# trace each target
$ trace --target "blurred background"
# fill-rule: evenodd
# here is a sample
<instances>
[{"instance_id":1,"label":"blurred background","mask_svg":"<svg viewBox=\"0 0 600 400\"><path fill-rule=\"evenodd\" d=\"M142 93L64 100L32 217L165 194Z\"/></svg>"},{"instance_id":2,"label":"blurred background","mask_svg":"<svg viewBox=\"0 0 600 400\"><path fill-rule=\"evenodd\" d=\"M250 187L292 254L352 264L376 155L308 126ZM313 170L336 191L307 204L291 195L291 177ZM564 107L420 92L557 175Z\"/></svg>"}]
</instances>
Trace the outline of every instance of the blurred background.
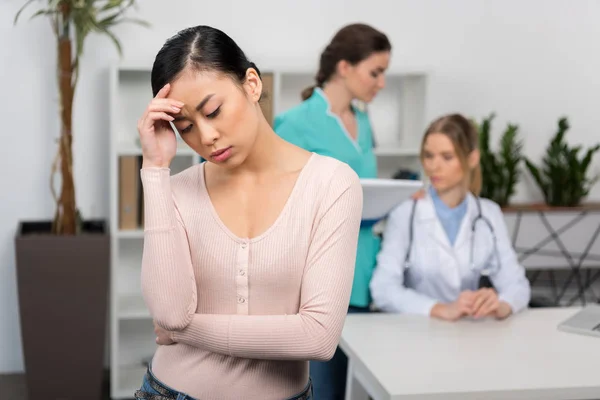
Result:
<instances>
[{"instance_id":1,"label":"blurred background","mask_svg":"<svg viewBox=\"0 0 600 400\"><path fill-rule=\"evenodd\" d=\"M380 151L378 161L389 166L390 174L405 166L412 169L421 134L430 120L444 113L459 112L479 121L495 112L490 142L496 146L508 123L518 125L525 157L539 163L561 117L568 117L570 128L565 139L572 145L592 146L599 142L600 66L600 0L531 0L371 0L237 1L143 0L127 14L149 22L149 28L127 23L113 29L124 50L121 58L107 36L91 34L86 41L73 110L73 149L77 204L84 219L109 219L112 229L118 229L117 211L110 206L117 203L117 166L118 146L111 146L111 138L120 143L136 136L135 122L139 116L132 112L125 117L117 112L111 123L111 106L135 111L152 98L148 76L155 55L166 39L184 27L201 24L216 26L231 36L263 72L273 74L273 107L276 113L300 102L299 90L315 75L320 53L338 29L351 22L365 22L386 33L393 45L388 82L392 82L381 95L379 112L374 105L373 125L376 139L385 144L392 139L385 130L392 122L402 134L404 150ZM2 78L0 170L0 374L23 373L24 366L14 240L19 221L52 219L54 209L49 177L60 131L59 104L56 79L57 46L48 18L27 19L42 2L25 11L16 26L12 21L25 1L3 0L0 4L0 74ZM127 332L147 330L148 320L135 304L122 314L129 324L106 330L105 367L111 366L111 352L119 346L124 351L140 340L118 343ZM525 171L510 202L516 204L544 203L544 196L530 175ZM141 239L138 229L111 240L113 251L112 262L140 247ZM130 389L125 381L138 382L139 366L116 374L124 386L113 388L115 396ZM600 202L600 185L595 185L584 202ZM140 104L115 103L122 92L122 99L142 99ZM589 174L600 171L600 157L594 157ZM50 324L39 327L41 332L67 328ZM114 285L108 296L119 304L124 299L115 299ZM389 106L407 107L395 115ZM121 129L130 120L132 124L126 136ZM122 321L108 311L108 322ZM143 341L152 345L152 332ZM130 365L132 360L125 360L119 365ZM123 273L135 277L136 270ZM563 258L561 266L571 267ZM384 101L387 96L399 103ZM135 265L135 255L128 259ZM405 80L403 73L414 78Z\"/></svg>"}]
</instances>

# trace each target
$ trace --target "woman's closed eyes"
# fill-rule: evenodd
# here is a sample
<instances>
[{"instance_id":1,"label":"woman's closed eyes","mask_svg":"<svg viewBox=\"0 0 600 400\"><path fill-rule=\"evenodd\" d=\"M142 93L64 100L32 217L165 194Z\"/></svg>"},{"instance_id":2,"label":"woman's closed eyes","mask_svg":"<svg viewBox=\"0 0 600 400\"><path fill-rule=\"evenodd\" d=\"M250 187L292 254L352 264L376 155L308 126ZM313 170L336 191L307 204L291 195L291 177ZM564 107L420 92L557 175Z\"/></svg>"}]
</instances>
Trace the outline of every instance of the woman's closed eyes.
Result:
<instances>
[{"instance_id":1,"label":"woman's closed eyes","mask_svg":"<svg viewBox=\"0 0 600 400\"><path fill-rule=\"evenodd\" d=\"M445 161L450 161L455 158L454 154L450 153L444 153L443 152L442 157ZM426 152L425 151L424 158L427 159L433 159L434 157L434 155L430 153Z\"/></svg>"},{"instance_id":2,"label":"woman's closed eyes","mask_svg":"<svg viewBox=\"0 0 600 400\"><path fill-rule=\"evenodd\" d=\"M221 106L218 106L214 111L207 115L206 116L207 119L213 119L217 117L220 113ZM190 132L193 127L193 124L191 124L184 128L185 129L180 130L180 134L184 134Z\"/></svg>"},{"instance_id":3,"label":"woman's closed eyes","mask_svg":"<svg viewBox=\"0 0 600 400\"><path fill-rule=\"evenodd\" d=\"M211 113L207 115L206 114L206 118L211 119L213 119L217 117L220 113L221 106L219 106Z\"/></svg>"}]
</instances>

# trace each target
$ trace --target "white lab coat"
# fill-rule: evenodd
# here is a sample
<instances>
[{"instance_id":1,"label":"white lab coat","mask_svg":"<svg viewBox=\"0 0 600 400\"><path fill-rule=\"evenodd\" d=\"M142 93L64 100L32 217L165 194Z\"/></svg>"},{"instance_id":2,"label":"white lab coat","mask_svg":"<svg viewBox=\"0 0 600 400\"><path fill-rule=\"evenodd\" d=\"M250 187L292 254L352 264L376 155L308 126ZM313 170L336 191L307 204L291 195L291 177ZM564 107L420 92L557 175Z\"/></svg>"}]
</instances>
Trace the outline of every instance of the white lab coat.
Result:
<instances>
[{"instance_id":1,"label":"white lab coat","mask_svg":"<svg viewBox=\"0 0 600 400\"><path fill-rule=\"evenodd\" d=\"M485 222L479 220L476 224L473 246L474 271L469 264L472 232L471 226L478 213L475 197L469 193L466 211L453 247L449 241L447 235L437 216L432 199L428 195L417 202L413 224L413 238L409 266L405 268L405 257L409 240L409 231L412 200L406 201L393 210L387 220L381 250L377 258L377 264L370 285L374 305L382 311L429 315L432 307L439 302L447 303L455 301L463 290L477 290L482 269L486 265L490 266L490 278L501 301L507 302L515 313L527 307L530 299L530 284L512 246L501 209L496 203L486 199L480 199L482 214L493 225L497 246L497 259L494 253L493 236Z\"/></svg>"}]
</instances>

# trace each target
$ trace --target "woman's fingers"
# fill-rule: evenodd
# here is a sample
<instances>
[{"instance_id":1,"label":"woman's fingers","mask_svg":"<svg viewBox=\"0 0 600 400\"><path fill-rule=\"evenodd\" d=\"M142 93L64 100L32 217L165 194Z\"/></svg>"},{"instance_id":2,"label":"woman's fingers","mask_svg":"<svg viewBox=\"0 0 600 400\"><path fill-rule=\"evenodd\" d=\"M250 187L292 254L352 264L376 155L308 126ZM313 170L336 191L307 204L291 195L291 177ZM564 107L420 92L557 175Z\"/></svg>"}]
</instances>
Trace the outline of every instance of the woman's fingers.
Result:
<instances>
[{"instance_id":1,"label":"woman's fingers","mask_svg":"<svg viewBox=\"0 0 600 400\"><path fill-rule=\"evenodd\" d=\"M475 305L475 300L477 299L476 294L475 292L466 291L460 294L459 301L460 303L465 306L468 311L469 315L470 315L476 310Z\"/></svg>"},{"instance_id":2,"label":"woman's fingers","mask_svg":"<svg viewBox=\"0 0 600 400\"><path fill-rule=\"evenodd\" d=\"M179 113L184 104L183 102L176 100L166 98L170 90L170 84L166 84L156 95L151 101L141 118L138 124L138 129L142 131L150 129L154 124L154 122L159 120L172 121L175 119L166 113Z\"/></svg>"},{"instance_id":3,"label":"woman's fingers","mask_svg":"<svg viewBox=\"0 0 600 400\"><path fill-rule=\"evenodd\" d=\"M476 297L476 293L468 290L467 291L463 291L459 296L459 300L460 298L464 303L469 305L472 306Z\"/></svg>"},{"instance_id":4,"label":"woman's fingers","mask_svg":"<svg viewBox=\"0 0 600 400\"><path fill-rule=\"evenodd\" d=\"M174 117L164 112L148 112L148 113L142 122L139 128L140 134L143 137L154 134L152 130L155 126L157 122L166 121L173 121ZM169 126L168 122L165 126Z\"/></svg>"},{"instance_id":5,"label":"woman's fingers","mask_svg":"<svg viewBox=\"0 0 600 400\"><path fill-rule=\"evenodd\" d=\"M476 296L474 300L473 308L476 313L479 309L487 300L494 293L489 289L480 289L476 294Z\"/></svg>"},{"instance_id":6,"label":"woman's fingers","mask_svg":"<svg viewBox=\"0 0 600 400\"><path fill-rule=\"evenodd\" d=\"M497 309L498 305L498 302L496 297L494 296L490 296L483 304L475 315L478 318L486 316Z\"/></svg>"},{"instance_id":7,"label":"woman's fingers","mask_svg":"<svg viewBox=\"0 0 600 400\"><path fill-rule=\"evenodd\" d=\"M180 101L172 99L167 99L166 96L168 94L170 86L171 85L167 84L157 94L151 101L145 111L140 120L144 120L147 119L149 113L158 111L167 112L180 112L181 108L183 107L184 103Z\"/></svg>"},{"instance_id":8,"label":"woman's fingers","mask_svg":"<svg viewBox=\"0 0 600 400\"><path fill-rule=\"evenodd\" d=\"M149 127L153 126L157 121L165 120L163 121L173 121L174 117L164 112L149 112L147 120L148 120L148 127Z\"/></svg>"},{"instance_id":9,"label":"woman's fingers","mask_svg":"<svg viewBox=\"0 0 600 400\"><path fill-rule=\"evenodd\" d=\"M184 104L183 102L172 99L155 99L149 104L148 109L150 111L159 111L176 112L180 111Z\"/></svg>"},{"instance_id":10,"label":"woman's fingers","mask_svg":"<svg viewBox=\"0 0 600 400\"><path fill-rule=\"evenodd\" d=\"M470 315L473 311L473 309L472 304L464 300L460 300L458 304L461 311L461 312L465 312L469 314Z\"/></svg>"},{"instance_id":11,"label":"woman's fingers","mask_svg":"<svg viewBox=\"0 0 600 400\"><path fill-rule=\"evenodd\" d=\"M170 84L167 84L160 90L154 98L151 103L156 103L158 104L165 103L171 104L180 108L183 107L184 103L180 101L173 99L168 99L167 96L170 91Z\"/></svg>"},{"instance_id":12,"label":"woman's fingers","mask_svg":"<svg viewBox=\"0 0 600 400\"><path fill-rule=\"evenodd\" d=\"M463 304L459 305L459 311L460 311L462 315L472 315L473 309L472 311L472 307L466 304Z\"/></svg>"},{"instance_id":13,"label":"woman's fingers","mask_svg":"<svg viewBox=\"0 0 600 400\"><path fill-rule=\"evenodd\" d=\"M170 90L170 84L168 83L164 86L158 91L156 96L154 97L157 98L166 98Z\"/></svg>"},{"instance_id":14,"label":"woman's fingers","mask_svg":"<svg viewBox=\"0 0 600 400\"><path fill-rule=\"evenodd\" d=\"M459 300L457 303L457 307L458 311L462 314L471 315L473 311L472 306L472 305L467 302L463 300Z\"/></svg>"},{"instance_id":15,"label":"woman's fingers","mask_svg":"<svg viewBox=\"0 0 600 400\"><path fill-rule=\"evenodd\" d=\"M173 121L175 119L170 115L166 113L179 113L181 109L179 107L175 106L176 102L170 100L167 102L163 102L151 103L147 108L138 125L138 129L142 131L150 129L157 120Z\"/></svg>"}]
</instances>

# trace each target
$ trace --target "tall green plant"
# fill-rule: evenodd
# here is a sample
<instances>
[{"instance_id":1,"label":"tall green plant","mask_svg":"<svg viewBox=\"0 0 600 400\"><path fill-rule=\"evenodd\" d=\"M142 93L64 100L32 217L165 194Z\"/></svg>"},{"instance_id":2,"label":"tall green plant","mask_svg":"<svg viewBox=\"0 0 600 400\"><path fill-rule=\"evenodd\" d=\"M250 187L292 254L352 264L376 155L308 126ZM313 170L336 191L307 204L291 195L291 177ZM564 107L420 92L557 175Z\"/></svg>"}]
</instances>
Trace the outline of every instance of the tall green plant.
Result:
<instances>
[{"instance_id":1,"label":"tall green plant","mask_svg":"<svg viewBox=\"0 0 600 400\"><path fill-rule=\"evenodd\" d=\"M72 235L79 231L79 220L75 197L75 187L73 175L72 132L72 114L73 102L80 71L80 60L83 53L85 40L90 33L94 32L109 36L121 55L121 45L111 28L123 22L131 22L148 25L143 21L124 17L125 12L135 4L135 0L47 0L46 5L34 13L31 18L42 16L49 18L56 39L57 53L57 66L56 73L59 96L61 131L57 153L50 173L52 194L56 203L56 209L52 229L54 234ZM62 185L58 196L54 187L54 178L60 172ZM36 0L28 0L15 16L15 25L24 9Z\"/></svg>"},{"instance_id":2,"label":"tall green plant","mask_svg":"<svg viewBox=\"0 0 600 400\"><path fill-rule=\"evenodd\" d=\"M545 155L542 160L542 166L538 167L528 159L525 160L527 167L544 196L546 204L553 206L577 206L588 195L591 188L598 181L599 176L588 177L588 172L593 156L600 148L600 143L588 149L580 159L579 154L583 146L570 147L565 139L565 134L570 127L567 118L563 117L558 120L558 130L547 147Z\"/></svg>"},{"instance_id":3,"label":"tall green plant","mask_svg":"<svg viewBox=\"0 0 600 400\"><path fill-rule=\"evenodd\" d=\"M481 197L487 198L497 203L501 206L505 206L509 204L510 199L514 195L516 186L520 179L521 175L520 164L523 158L523 142L518 137L518 125L509 124L500 139L499 148L498 152L493 151L490 144L492 121L495 117L494 112L482 120L481 124L476 124L479 133L480 163L483 177L482 184Z\"/></svg>"}]
</instances>

